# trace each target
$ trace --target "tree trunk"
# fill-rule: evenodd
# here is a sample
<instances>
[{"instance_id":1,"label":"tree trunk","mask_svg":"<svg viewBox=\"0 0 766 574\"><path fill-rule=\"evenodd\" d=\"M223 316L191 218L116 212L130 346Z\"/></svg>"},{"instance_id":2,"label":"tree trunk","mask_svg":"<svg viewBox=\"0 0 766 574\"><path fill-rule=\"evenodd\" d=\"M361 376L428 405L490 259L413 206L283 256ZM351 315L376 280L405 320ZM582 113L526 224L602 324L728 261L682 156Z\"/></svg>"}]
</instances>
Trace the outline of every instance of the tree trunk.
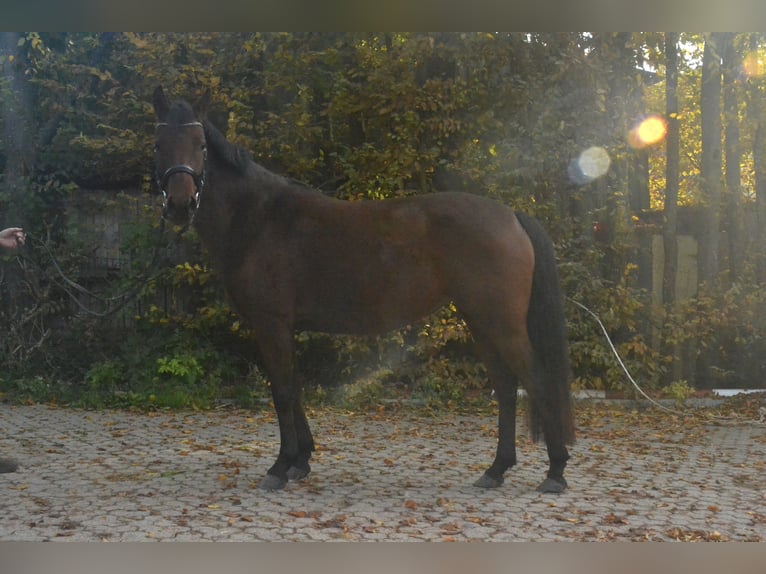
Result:
<instances>
[{"instance_id":1,"label":"tree trunk","mask_svg":"<svg viewBox=\"0 0 766 574\"><path fill-rule=\"evenodd\" d=\"M630 160L631 154L624 136L640 113L642 93L637 68L636 51L632 45L632 33L605 33L600 36L599 48L604 65L611 69L609 77L609 95L606 104L606 112L615 130L615 141L622 140L620 152L613 155L608 178L604 178L604 185L608 185L606 204L607 225L609 242L604 264L603 277L609 281L617 283L622 279L624 270L632 255L629 251L635 244L633 233L634 229L630 207L630 193L624 193L630 187Z\"/></svg>"},{"instance_id":2,"label":"tree trunk","mask_svg":"<svg viewBox=\"0 0 766 574\"><path fill-rule=\"evenodd\" d=\"M719 266L719 248L722 160L721 129L721 58L723 43L723 33L708 33L705 38L705 46L703 56L701 90L701 122L702 132L701 187L703 206L703 217L701 233L699 240L699 279L703 290L709 291L718 276ZM709 353L701 352L698 357L696 385L700 388L712 388L711 368L711 358Z\"/></svg>"},{"instance_id":3,"label":"tree trunk","mask_svg":"<svg viewBox=\"0 0 766 574\"><path fill-rule=\"evenodd\" d=\"M31 106L18 42L23 38L19 32L0 32L0 56L2 56L2 66L3 76L7 81L0 95L0 113L3 119L2 142L6 157L5 176L4 183L11 199L8 209L0 223L5 226L22 226L20 205L22 197L23 178L31 173L33 158L33 140L29 117Z\"/></svg>"},{"instance_id":4,"label":"tree trunk","mask_svg":"<svg viewBox=\"0 0 766 574\"><path fill-rule=\"evenodd\" d=\"M728 279L730 283L737 281L742 271L745 247L743 238L742 215L741 171L740 167L741 159L739 136L739 114L736 88L740 62L734 46L734 33L726 33L724 38L723 55L723 101L724 105L726 185L724 194L728 245Z\"/></svg>"},{"instance_id":5,"label":"tree trunk","mask_svg":"<svg viewBox=\"0 0 766 574\"><path fill-rule=\"evenodd\" d=\"M649 155L647 149L639 149L632 152L631 165L629 180L630 208L632 214L647 214L650 208L649 173ZM637 251L636 258L638 278L638 287L651 293L653 278L652 253L652 238L651 233L637 233Z\"/></svg>"},{"instance_id":6,"label":"tree trunk","mask_svg":"<svg viewBox=\"0 0 766 574\"><path fill-rule=\"evenodd\" d=\"M753 144L754 172L755 182L755 209L756 221L753 242L755 255L756 280L761 284L766 283L766 108L760 88L761 79L756 77L750 79L750 85L747 111L749 121L756 127ZM751 52L756 53L760 39L758 34L752 34L750 42Z\"/></svg>"},{"instance_id":7,"label":"tree trunk","mask_svg":"<svg viewBox=\"0 0 766 574\"><path fill-rule=\"evenodd\" d=\"M721 195L722 157L721 134L721 52L722 42L721 33L706 34L702 68L701 99L702 152L701 157L701 187L704 210L702 231L700 239L699 262L699 279L702 284L713 281L718 273L719 228L720 224L719 217Z\"/></svg>"},{"instance_id":8,"label":"tree trunk","mask_svg":"<svg viewBox=\"0 0 766 574\"><path fill-rule=\"evenodd\" d=\"M665 37L666 83L666 119L667 123L666 144L666 182L663 221L663 245L664 249L662 291L662 300L666 316L671 312L676 300L676 283L678 256L677 227L677 216L678 208L680 144L678 112L678 49L679 33L667 32ZM667 384L682 377L682 365L678 345L663 340L661 353L672 358L669 375L666 379Z\"/></svg>"},{"instance_id":9,"label":"tree trunk","mask_svg":"<svg viewBox=\"0 0 766 574\"><path fill-rule=\"evenodd\" d=\"M666 117L667 123L666 146L666 188L665 193L663 237L664 251L663 286L663 304L672 305L675 301L675 285L676 281L678 249L677 244L677 222L679 179L679 154L680 146L678 112L678 97L677 93L678 81L678 33L667 32L665 38L666 78Z\"/></svg>"},{"instance_id":10,"label":"tree trunk","mask_svg":"<svg viewBox=\"0 0 766 574\"><path fill-rule=\"evenodd\" d=\"M22 35L17 32L0 32L0 52L3 76L6 80L0 91L0 114L3 120L2 141L6 162L3 183L9 201L7 207L0 214L0 229L7 227L21 227L28 228L21 207L24 203L25 177L30 174L34 157L30 113L31 109L29 93L19 46ZM9 265L3 285L2 302L6 312L12 313L21 307L20 276L18 267Z\"/></svg>"}]
</instances>

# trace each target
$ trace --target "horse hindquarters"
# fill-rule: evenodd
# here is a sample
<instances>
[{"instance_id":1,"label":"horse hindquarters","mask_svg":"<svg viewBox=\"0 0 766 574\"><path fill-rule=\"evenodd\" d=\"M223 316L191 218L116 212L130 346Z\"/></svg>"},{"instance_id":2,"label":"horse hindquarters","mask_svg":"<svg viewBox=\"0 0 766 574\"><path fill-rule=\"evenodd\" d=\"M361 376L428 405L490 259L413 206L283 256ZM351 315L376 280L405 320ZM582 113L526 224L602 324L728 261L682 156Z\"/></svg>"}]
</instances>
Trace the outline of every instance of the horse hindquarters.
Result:
<instances>
[{"instance_id":1,"label":"horse hindquarters","mask_svg":"<svg viewBox=\"0 0 766 574\"><path fill-rule=\"evenodd\" d=\"M484 276L498 278L482 292L474 290L458 306L463 310L483 361L487 367L499 405L499 430L497 454L493 463L475 485L483 487L495 487L502 484L504 472L516 463L515 442L515 413L517 384L521 384L529 396L529 426L533 439L545 438L550 464L547 478L537 489L548 492L560 492L566 488L563 472L569 456L565 444L572 441L574 432L568 382L569 369L563 309L552 244L538 223L527 216L522 215L518 218L530 241L518 236L508 237L505 255L495 251L495 257L484 259L495 263L493 271L483 269Z\"/></svg>"}]
</instances>

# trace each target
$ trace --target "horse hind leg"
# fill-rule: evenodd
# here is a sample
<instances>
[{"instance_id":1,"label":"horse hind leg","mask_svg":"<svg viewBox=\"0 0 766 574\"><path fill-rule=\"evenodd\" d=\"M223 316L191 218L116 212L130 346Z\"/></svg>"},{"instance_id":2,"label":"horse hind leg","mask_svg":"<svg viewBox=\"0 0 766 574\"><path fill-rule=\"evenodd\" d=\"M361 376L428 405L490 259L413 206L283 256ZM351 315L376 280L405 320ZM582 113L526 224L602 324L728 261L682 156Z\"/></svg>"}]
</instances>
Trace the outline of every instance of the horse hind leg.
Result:
<instances>
[{"instance_id":1,"label":"horse hind leg","mask_svg":"<svg viewBox=\"0 0 766 574\"><path fill-rule=\"evenodd\" d=\"M536 357L525 329L514 329L514 331L494 338L492 344L506 371L515 374L518 380L526 391L529 399L530 419L530 431L536 440L541 433L545 439L549 460L549 470L546 478L536 489L541 492L552 493L561 493L568 487L563 474L569 455L565 445L564 432L554 415L557 397L547 393L543 369ZM498 472L508 460L515 463L515 443L513 459L509 458L510 448L507 444L512 432L506 427L511 419L515 422L515 401L516 385L495 385L501 409L500 421L505 420L506 428L500 431L497 456L493 464L478 483L479 486L498 486L503 483L495 484ZM513 416L507 411L512 403L514 410ZM511 387L515 398L510 399ZM498 389L504 391L505 395L498 393Z\"/></svg>"},{"instance_id":2,"label":"horse hind leg","mask_svg":"<svg viewBox=\"0 0 766 574\"><path fill-rule=\"evenodd\" d=\"M555 403L560 399L545 379L549 375L535 360L529 379L529 384L525 386L529 399L529 426L534 440L538 440L541 434L545 441L549 462L549 468L546 478L537 488L537 492L548 493L561 493L568 487L567 483L563 475L569 456L566 446L565 431L557 414L563 406Z\"/></svg>"},{"instance_id":3,"label":"horse hind leg","mask_svg":"<svg viewBox=\"0 0 766 574\"><path fill-rule=\"evenodd\" d=\"M485 346L485 351L481 354L498 402L498 441L495 459L492 464L473 485L482 488L496 488L502 485L504 481L504 473L515 465L517 461L516 452L516 420L517 382L515 376L505 367L497 354Z\"/></svg>"},{"instance_id":4,"label":"horse hind leg","mask_svg":"<svg viewBox=\"0 0 766 574\"><path fill-rule=\"evenodd\" d=\"M568 487L563 475L569 456L566 446L567 442L573 440L574 430L567 425L572 425L571 416L571 404L569 403L568 388L559 384L556 377L567 375L557 372L556 368L540 360L539 356L534 353L530 344L524 355L530 357L530 362L523 367L525 374L521 378L529 399L528 410L529 429L534 441L544 438L549 461L549 468L546 479L537 487L538 492L551 493L561 493Z\"/></svg>"}]
</instances>

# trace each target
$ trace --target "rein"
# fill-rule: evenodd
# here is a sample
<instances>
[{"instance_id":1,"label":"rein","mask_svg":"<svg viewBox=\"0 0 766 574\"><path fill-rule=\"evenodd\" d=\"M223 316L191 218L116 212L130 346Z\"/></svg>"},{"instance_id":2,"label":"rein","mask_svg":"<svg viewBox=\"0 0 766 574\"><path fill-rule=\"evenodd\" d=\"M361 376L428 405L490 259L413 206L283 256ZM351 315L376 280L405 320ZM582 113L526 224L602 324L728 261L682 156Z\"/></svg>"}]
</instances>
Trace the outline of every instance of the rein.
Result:
<instances>
[{"instance_id":1,"label":"rein","mask_svg":"<svg viewBox=\"0 0 766 574\"><path fill-rule=\"evenodd\" d=\"M166 269L156 270L160 250L159 241L155 242L151 261L140 277L136 277L134 284L123 292L115 296L105 297L95 294L68 276L63 270L56 257L46 242L28 233L27 237L47 255L59 279L55 281L59 286L82 311L90 315L103 318L113 315L123 309L132 301L139 296L142 289L157 277L166 272ZM197 172L190 166L183 163L169 167L163 174L155 174L157 184L162 196L162 211L158 233L158 239L164 236L167 218L168 200L166 189L170 177L179 173L184 173L192 177L195 187L194 208L186 228L190 225L199 207L201 195L205 182L206 170L204 166L201 174ZM89 297L108 307L106 311L96 311L86 306L80 299L81 294ZM180 123L180 127L204 127L201 122ZM167 126L167 123L157 123L157 128ZM207 158L207 149L202 155L206 164ZM38 267L42 267L42 263L31 259Z\"/></svg>"},{"instance_id":2,"label":"rein","mask_svg":"<svg viewBox=\"0 0 766 574\"><path fill-rule=\"evenodd\" d=\"M109 297L103 297L92 292L66 275L62 269L56 257L45 242L27 233L27 238L42 249L46 253L61 281L54 280L59 286L82 311L90 315L102 318L111 316L123 309L132 301L138 297L145 286L167 271L164 267L158 271L155 269L159 256L160 249L159 242L155 243L153 250L152 258L144 272L149 275L142 277L137 277L134 285L117 295ZM80 301L78 294L85 295L107 306L112 305L105 311L96 311L88 307ZM158 234L158 238L164 236L165 226L165 220L161 218ZM43 267L40 263L35 261L38 267Z\"/></svg>"}]
</instances>

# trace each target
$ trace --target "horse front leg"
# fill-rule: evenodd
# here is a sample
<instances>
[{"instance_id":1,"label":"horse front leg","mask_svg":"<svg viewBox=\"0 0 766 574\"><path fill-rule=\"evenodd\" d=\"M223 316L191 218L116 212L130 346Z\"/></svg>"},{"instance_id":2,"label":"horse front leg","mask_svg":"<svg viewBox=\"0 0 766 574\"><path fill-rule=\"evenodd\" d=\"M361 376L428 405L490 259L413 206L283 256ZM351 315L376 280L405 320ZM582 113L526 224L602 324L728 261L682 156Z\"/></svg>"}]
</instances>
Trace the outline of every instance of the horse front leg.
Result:
<instances>
[{"instance_id":1,"label":"horse front leg","mask_svg":"<svg viewBox=\"0 0 766 574\"><path fill-rule=\"evenodd\" d=\"M281 326L271 325L270 330L261 324L266 335L258 338L263 364L271 385L272 396L279 426L280 446L278 457L260 484L261 488L268 490L277 490L285 487L289 477L288 472L294 466L299 465L307 471L307 460L302 460L299 444L299 431L303 437L307 428L307 423L300 409L296 422L296 405L299 399L299 394L294 383L294 359L292 330Z\"/></svg>"},{"instance_id":2,"label":"horse front leg","mask_svg":"<svg viewBox=\"0 0 766 574\"><path fill-rule=\"evenodd\" d=\"M300 480L306 477L310 473L310 469L309 461L315 448L313 438L302 404L302 393L299 391L296 399L293 405L293 413L298 445L298 456L286 473L289 480Z\"/></svg>"}]
</instances>

